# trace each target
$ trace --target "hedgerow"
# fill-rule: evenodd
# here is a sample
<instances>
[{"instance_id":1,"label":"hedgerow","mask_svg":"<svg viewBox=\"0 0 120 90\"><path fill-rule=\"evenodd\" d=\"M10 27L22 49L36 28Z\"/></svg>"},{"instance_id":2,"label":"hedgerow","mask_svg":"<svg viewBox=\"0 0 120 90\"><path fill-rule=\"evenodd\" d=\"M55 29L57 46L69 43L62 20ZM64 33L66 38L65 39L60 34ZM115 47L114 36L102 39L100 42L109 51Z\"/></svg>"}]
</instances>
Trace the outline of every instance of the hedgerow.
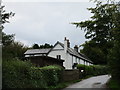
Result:
<instances>
[{"instance_id":1,"label":"hedgerow","mask_svg":"<svg viewBox=\"0 0 120 90\"><path fill-rule=\"evenodd\" d=\"M109 71L109 67L108 66L96 65L92 65L88 66L86 65L78 64L77 66L78 70L79 68L80 74L81 77L89 75L95 76L96 75L102 75L110 73L107 71ZM83 70L83 72L80 71Z\"/></svg>"},{"instance_id":2,"label":"hedgerow","mask_svg":"<svg viewBox=\"0 0 120 90\"><path fill-rule=\"evenodd\" d=\"M63 69L61 67L57 66L48 66L40 68L41 67L34 67L30 62L26 61L15 60L12 60L8 61L3 61L3 80L2 84L3 88L48 88L48 87L53 85L54 86L60 82L61 78L61 73Z\"/></svg>"}]
</instances>

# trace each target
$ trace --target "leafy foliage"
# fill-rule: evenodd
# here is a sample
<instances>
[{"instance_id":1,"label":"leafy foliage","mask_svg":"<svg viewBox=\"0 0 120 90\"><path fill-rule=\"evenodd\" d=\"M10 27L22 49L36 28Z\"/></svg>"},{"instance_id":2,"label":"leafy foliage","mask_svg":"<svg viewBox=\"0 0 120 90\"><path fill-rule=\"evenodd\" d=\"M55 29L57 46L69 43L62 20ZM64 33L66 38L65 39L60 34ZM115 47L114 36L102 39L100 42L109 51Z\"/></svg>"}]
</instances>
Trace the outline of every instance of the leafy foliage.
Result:
<instances>
[{"instance_id":1,"label":"leafy foliage","mask_svg":"<svg viewBox=\"0 0 120 90\"><path fill-rule=\"evenodd\" d=\"M103 48L103 46L99 46L97 43L96 45L94 41L89 41L87 42L84 43L86 44L80 45L84 47L80 52L84 53L84 54L94 62L94 64L107 64L107 56L104 55L107 53L108 49L107 48ZM106 45L108 48L112 46L112 45L109 41L109 45L107 42L108 45Z\"/></svg>"},{"instance_id":2,"label":"leafy foliage","mask_svg":"<svg viewBox=\"0 0 120 90\"><path fill-rule=\"evenodd\" d=\"M109 60L109 64L111 69L112 78L118 80L118 81L120 85L120 77L119 79L120 75L120 64L119 66L120 60L120 50L119 45L120 47L120 41L115 40L117 41L114 42L114 46L110 51L108 56Z\"/></svg>"},{"instance_id":3,"label":"leafy foliage","mask_svg":"<svg viewBox=\"0 0 120 90\"><path fill-rule=\"evenodd\" d=\"M80 76L81 74L81 78L87 76L92 75L92 76L96 75L94 76L99 75L108 74L109 73L108 70L109 72L109 67L108 66L98 65L94 65L88 66L80 64L78 64L77 67L81 73ZM84 70L82 73L81 70Z\"/></svg>"},{"instance_id":4,"label":"leafy foliage","mask_svg":"<svg viewBox=\"0 0 120 90\"><path fill-rule=\"evenodd\" d=\"M119 84L118 80L111 78L113 79L110 79L108 83L107 82L107 86L111 89L109 90L115 90L116 89L120 90L120 82Z\"/></svg>"},{"instance_id":5,"label":"leafy foliage","mask_svg":"<svg viewBox=\"0 0 120 90\"><path fill-rule=\"evenodd\" d=\"M44 45L40 45L41 50L43 48L52 48L54 46L46 43Z\"/></svg>"},{"instance_id":6,"label":"leafy foliage","mask_svg":"<svg viewBox=\"0 0 120 90\"><path fill-rule=\"evenodd\" d=\"M39 45L37 44L33 44L32 48L35 49L39 49Z\"/></svg>"},{"instance_id":7,"label":"leafy foliage","mask_svg":"<svg viewBox=\"0 0 120 90\"><path fill-rule=\"evenodd\" d=\"M62 67L58 66L46 66L42 68L37 68L40 69L43 74L43 75L45 78L48 86L54 86L58 84L60 81L61 83L61 77L63 69Z\"/></svg>"},{"instance_id":8,"label":"leafy foliage","mask_svg":"<svg viewBox=\"0 0 120 90\"><path fill-rule=\"evenodd\" d=\"M3 63L3 88L48 88L48 86L52 86L52 85L54 86L60 82L61 74L61 73L63 69L61 67L57 66L47 66L42 68L38 67L34 67L31 63L27 61L23 61L17 60L13 59L15 60L10 60L8 61L4 60Z\"/></svg>"},{"instance_id":9,"label":"leafy foliage","mask_svg":"<svg viewBox=\"0 0 120 90\"><path fill-rule=\"evenodd\" d=\"M3 63L2 67L3 65L3 78L2 76L3 80L2 83L3 81L3 88L15 88L19 87L20 88L25 87L25 83L28 83L27 76L29 76L28 73L30 69L31 64L29 63L17 60L18 61L14 60L10 60L8 61L4 60Z\"/></svg>"},{"instance_id":10,"label":"leafy foliage","mask_svg":"<svg viewBox=\"0 0 120 90\"><path fill-rule=\"evenodd\" d=\"M88 20L83 22L77 23L72 23L74 24L78 27L81 27L86 32L85 37L88 39L90 39L90 41L84 44L83 47L84 47L82 51L84 53L92 60L96 63L97 63L97 61L101 64L100 62L104 60L105 61L106 59L110 67L111 75L112 73L112 78L116 80L120 83L120 65L119 66L120 60L120 47L119 49L120 43L120 36L119 38L120 32L120 4L112 2L111 4L102 4L100 1L96 6L95 8L91 8L87 9L90 10L93 15L91 18L91 20ZM96 54L97 52L98 56ZM101 58L101 61L98 61L100 60ZM91 43L92 41L92 45ZM98 59L99 57L99 60Z\"/></svg>"},{"instance_id":11,"label":"leafy foliage","mask_svg":"<svg viewBox=\"0 0 120 90\"><path fill-rule=\"evenodd\" d=\"M0 25L1 23L0 29L0 33L4 27L3 24L8 23L10 22L8 21L10 17L14 16L15 14L16 13L9 12L9 13L4 10L4 7L6 6L0 6L0 17L1 15L0 20Z\"/></svg>"},{"instance_id":12,"label":"leafy foliage","mask_svg":"<svg viewBox=\"0 0 120 90\"><path fill-rule=\"evenodd\" d=\"M14 41L14 34L10 35L8 35L3 32L2 34L2 38L3 48L2 47L3 53L2 54L3 60L5 57L5 59L9 58L7 59L12 58L18 58L23 59L24 55L24 53L27 49L29 47L23 46L25 45L20 42L18 42Z\"/></svg>"},{"instance_id":13,"label":"leafy foliage","mask_svg":"<svg viewBox=\"0 0 120 90\"><path fill-rule=\"evenodd\" d=\"M99 2L97 3L95 8L88 8L88 10L94 15L91 18L91 20L89 20L82 22L84 21L77 23L72 23L78 27L82 28L82 31L84 28L85 34L86 39L90 39L90 41L85 43L85 44L81 45L83 46L83 50L81 50L84 54L88 56L94 63L95 61L95 64L107 64L108 60L107 55L108 57L109 51L113 46L114 44L113 40L115 40L115 36L117 35L115 32L116 30L119 26L118 22L119 23L120 23L118 19L119 15L118 10L119 12L119 4L112 3L110 4L102 4L102 2Z\"/></svg>"},{"instance_id":14,"label":"leafy foliage","mask_svg":"<svg viewBox=\"0 0 120 90\"><path fill-rule=\"evenodd\" d=\"M112 40L113 36L112 38L112 33L111 29L115 28L114 27L114 23L113 21L115 17L114 16L115 13L113 12L116 10L116 6L113 4L102 4L100 1L98 4L97 3L95 8L88 8L89 12L90 10L92 14L93 12L93 17L92 15L91 20L88 20L83 22L77 23L72 23L74 24L78 27L84 28L84 30L86 33L85 35L86 39L91 39L95 41L96 43L100 43L102 46L102 44L108 42L106 41Z\"/></svg>"},{"instance_id":15,"label":"leafy foliage","mask_svg":"<svg viewBox=\"0 0 120 90\"><path fill-rule=\"evenodd\" d=\"M33 44L32 48L35 49L41 49L48 48L52 48L54 46L46 43L44 45L40 45L40 46L37 44Z\"/></svg>"},{"instance_id":16,"label":"leafy foliage","mask_svg":"<svg viewBox=\"0 0 120 90\"><path fill-rule=\"evenodd\" d=\"M14 36L16 36L14 34L8 35L6 33L2 32L2 41L3 47L10 45L14 40Z\"/></svg>"}]
</instances>

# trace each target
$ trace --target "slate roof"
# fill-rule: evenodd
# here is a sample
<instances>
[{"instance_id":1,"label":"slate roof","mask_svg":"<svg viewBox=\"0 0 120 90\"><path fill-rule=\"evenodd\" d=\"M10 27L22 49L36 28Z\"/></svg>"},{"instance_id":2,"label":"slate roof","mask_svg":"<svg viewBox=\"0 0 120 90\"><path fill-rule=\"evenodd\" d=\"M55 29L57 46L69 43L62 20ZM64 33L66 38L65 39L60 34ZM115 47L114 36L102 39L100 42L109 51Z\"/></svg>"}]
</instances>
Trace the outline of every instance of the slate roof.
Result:
<instances>
[{"instance_id":1,"label":"slate roof","mask_svg":"<svg viewBox=\"0 0 120 90\"><path fill-rule=\"evenodd\" d=\"M48 52L49 52L51 48L47 48L49 49L31 49L27 50L24 54L28 55L33 54L48 54Z\"/></svg>"},{"instance_id":2,"label":"slate roof","mask_svg":"<svg viewBox=\"0 0 120 90\"><path fill-rule=\"evenodd\" d=\"M88 59L89 58L84 55L78 52L71 48L68 48L68 53L72 55L80 58L85 60L86 61L93 63L92 62L92 61Z\"/></svg>"}]
</instances>

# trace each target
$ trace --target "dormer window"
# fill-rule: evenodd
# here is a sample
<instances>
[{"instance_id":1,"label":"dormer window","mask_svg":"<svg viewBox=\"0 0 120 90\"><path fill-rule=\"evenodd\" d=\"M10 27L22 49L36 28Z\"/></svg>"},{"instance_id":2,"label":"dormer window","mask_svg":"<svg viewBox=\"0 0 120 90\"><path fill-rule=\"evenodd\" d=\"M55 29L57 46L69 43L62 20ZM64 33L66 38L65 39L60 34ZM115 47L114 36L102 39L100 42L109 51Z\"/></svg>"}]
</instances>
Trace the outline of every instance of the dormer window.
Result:
<instances>
[{"instance_id":1,"label":"dormer window","mask_svg":"<svg viewBox=\"0 0 120 90\"><path fill-rule=\"evenodd\" d=\"M56 55L57 59L61 59L61 55Z\"/></svg>"}]
</instances>

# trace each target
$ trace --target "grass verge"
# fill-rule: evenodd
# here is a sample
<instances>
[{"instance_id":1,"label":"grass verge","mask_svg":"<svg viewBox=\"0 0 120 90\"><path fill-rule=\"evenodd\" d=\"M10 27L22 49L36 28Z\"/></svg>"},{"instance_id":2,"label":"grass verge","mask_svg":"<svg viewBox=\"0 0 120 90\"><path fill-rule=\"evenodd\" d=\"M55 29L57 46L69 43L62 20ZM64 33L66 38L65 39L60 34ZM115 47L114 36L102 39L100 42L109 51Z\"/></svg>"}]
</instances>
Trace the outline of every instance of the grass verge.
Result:
<instances>
[{"instance_id":1,"label":"grass verge","mask_svg":"<svg viewBox=\"0 0 120 90\"><path fill-rule=\"evenodd\" d=\"M108 81L107 85L110 90L114 90L115 89L120 90L120 85L117 80L111 78L109 82Z\"/></svg>"},{"instance_id":2,"label":"grass verge","mask_svg":"<svg viewBox=\"0 0 120 90\"><path fill-rule=\"evenodd\" d=\"M54 86L52 86L48 87L48 90L57 90L62 89L74 83L80 82L82 79L77 79L79 80L74 80L72 81L59 83L58 85Z\"/></svg>"},{"instance_id":3,"label":"grass verge","mask_svg":"<svg viewBox=\"0 0 120 90\"><path fill-rule=\"evenodd\" d=\"M52 86L48 87L48 90L59 90L67 87L72 84L79 82L82 80L92 77L93 76L88 75L90 76L87 76L81 79L75 80L72 81L59 83L58 85L54 86Z\"/></svg>"}]
</instances>

